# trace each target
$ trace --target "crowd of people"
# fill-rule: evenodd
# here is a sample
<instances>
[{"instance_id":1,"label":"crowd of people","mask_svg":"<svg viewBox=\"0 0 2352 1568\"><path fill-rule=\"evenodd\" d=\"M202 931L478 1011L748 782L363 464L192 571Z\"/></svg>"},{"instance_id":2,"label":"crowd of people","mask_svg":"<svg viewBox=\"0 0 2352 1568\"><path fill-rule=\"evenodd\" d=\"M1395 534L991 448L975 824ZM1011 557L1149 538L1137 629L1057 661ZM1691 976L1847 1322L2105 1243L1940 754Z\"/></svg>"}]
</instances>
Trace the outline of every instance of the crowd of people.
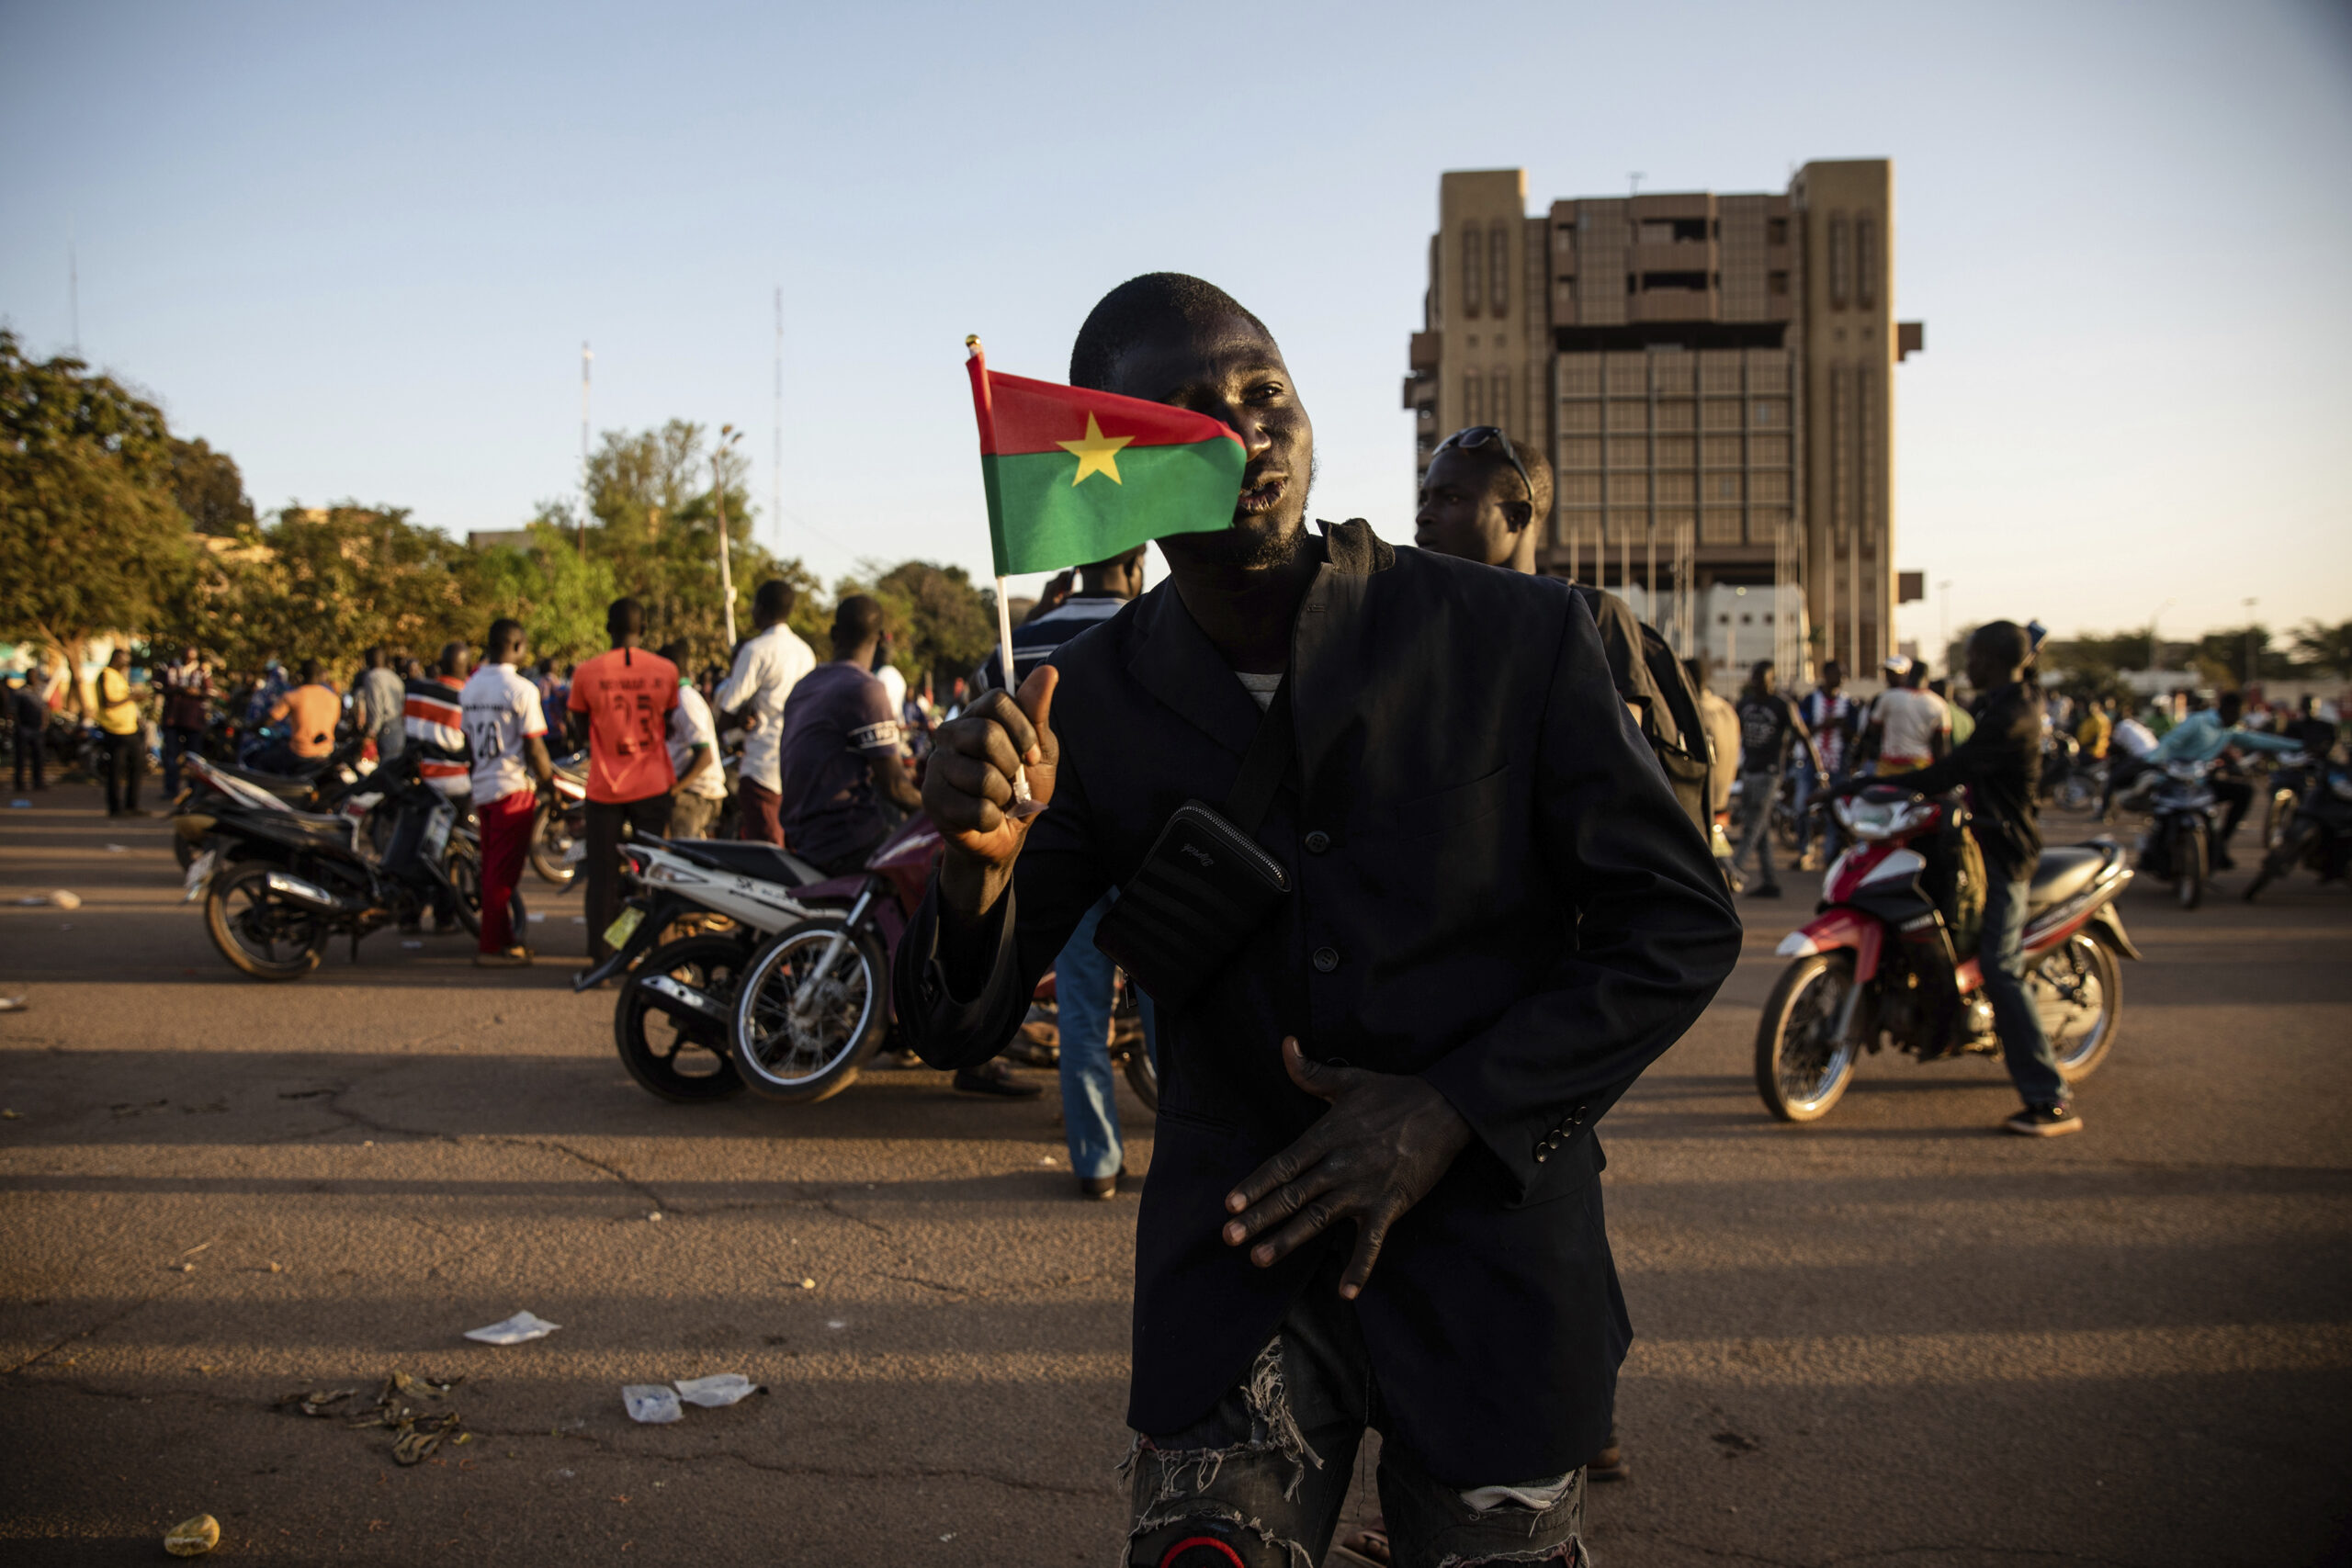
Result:
<instances>
[{"instance_id":1,"label":"crowd of people","mask_svg":"<svg viewBox=\"0 0 2352 1568\"><path fill-rule=\"evenodd\" d=\"M1751 897L1776 897L1772 813L1790 789L1804 857L1837 851L1835 816L1804 808L1892 779L1924 794L1966 787L1987 883L1979 953L2007 1066L2024 1104L2007 1130L2044 1138L2082 1127L2026 988L2020 948L2052 735L2098 764L2293 745L2296 734L2248 728L2227 700L2164 727L2050 699L2032 679L2035 629L1996 620L1967 640L1965 708L1921 662L1890 657L1879 694L1859 702L1836 662L1798 699L1764 660L1727 704L1611 592L1538 578L1535 545L1554 481L1541 449L1479 424L1441 443L1427 469L1408 551L1358 521L1306 529L1314 432L1273 335L1229 296L1199 279L1158 273L1115 288L1089 316L1071 355L1073 386L1186 407L1225 422L1248 455L1232 527L1163 539L1171 582L1145 596L1138 548L1067 573L1011 639L1010 659L940 705L897 676L883 607L856 594L835 606L824 659L790 627L790 585L759 584L750 637L700 668L687 645L652 647L635 599L609 605L605 651L558 671L505 617L432 663L375 649L342 692L312 659L219 692L193 649L155 673L166 776L229 716L258 743L248 762L297 770L353 744L472 803L483 853L480 964L526 965L537 956L504 915L537 816L557 790L553 734L584 755L587 956L601 958L628 831L691 837L726 827L836 874L861 868L907 812L925 812L944 840L941 863L895 953L894 1010L905 1045L971 1093L1025 1094L1001 1066L1046 971L1056 973L1065 1127L1080 1194L1114 1198L1125 1175L1109 1059L1117 953L1142 954L1161 1113L1136 1247L1130 1563L1184 1568L1322 1561L1366 1429L1380 1428L1382 1527L1348 1543L1363 1562L1581 1563L1585 1483L1624 1472L1612 1389L1632 1331L1605 1236L1596 1124L1707 1005L1738 957L1741 929L1707 833L1736 791ZM145 717L122 650L94 685L110 811L137 813Z\"/></svg>"}]
</instances>

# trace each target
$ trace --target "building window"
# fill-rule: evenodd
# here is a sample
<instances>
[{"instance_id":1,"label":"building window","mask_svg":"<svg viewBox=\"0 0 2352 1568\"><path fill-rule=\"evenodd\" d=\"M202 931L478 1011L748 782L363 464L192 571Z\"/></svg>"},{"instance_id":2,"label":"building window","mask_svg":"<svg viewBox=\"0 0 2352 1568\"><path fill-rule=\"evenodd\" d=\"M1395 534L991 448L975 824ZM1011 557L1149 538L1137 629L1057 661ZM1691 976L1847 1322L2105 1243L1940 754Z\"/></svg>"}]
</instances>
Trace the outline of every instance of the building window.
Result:
<instances>
[{"instance_id":1,"label":"building window","mask_svg":"<svg viewBox=\"0 0 2352 1568\"><path fill-rule=\"evenodd\" d=\"M1493 376L1491 400L1487 422L1508 432L1510 413L1510 378L1508 373L1498 371Z\"/></svg>"},{"instance_id":2,"label":"building window","mask_svg":"<svg viewBox=\"0 0 2352 1568\"><path fill-rule=\"evenodd\" d=\"M1556 230L1555 235L1555 247L1557 254L1564 255L1570 254L1574 247L1574 228L1570 225L1561 225Z\"/></svg>"},{"instance_id":3,"label":"building window","mask_svg":"<svg viewBox=\"0 0 2352 1568\"><path fill-rule=\"evenodd\" d=\"M1489 274L1488 299L1492 315L1498 317L1508 314L1510 231L1505 225L1496 224L1489 234Z\"/></svg>"},{"instance_id":4,"label":"building window","mask_svg":"<svg viewBox=\"0 0 2352 1568\"><path fill-rule=\"evenodd\" d=\"M1640 275L1643 291L1677 290L1705 292L1709 286L1709 275L1702 271L1653 271Z\"/></svg>"},{"instance_id":5,"label":"building window","mask_svg":"<svg viewBox=\"0 0 2352 1568\"><path fill-rule=\"evenodd\" d=\"M1790 274L1783 270L1775 270L1768 274L1768 293L1774 297L1786 297L1789 292Z\"/></svg>"},{"instance_id":6,"label":"building window","mask_svg":"<svg viewBox=\"0 0 2352 1568\"><path fill-rule=\"evenodd\" d=\"M1465 315L1475 317L1479 314L1481 283L1484 274L1483 241L1480 231L1475 224L1466 224L1464 231L1463 303Z\"/></svg>"},{"instance_id":7,"label":"building window","mask_svg":"<svg viewBox=\"0 0 2352 1568\"><path fill-rule=\"evenodd\" d=\"M1851 261L1848 219L1842 214L1833 214L1828 222L1828 288L1830 301L1834 309L1846 309L1851 288Z\"/></svg>"},{"instance_id":8,"label":"building window","mask_svg":"<svg viewBox=\"0 0 2352 1568\"><path fill-rule=\"evenodd\" d=\"M1863 310L1874 309L1877 302L1876 278L1879 270L1876 226L1873 216L1866 214L1858 218L1856 231L1858 302Z\"/></svg>"},{"instance_id":9,"label":"building window","mask_svg":"<svg viewBox=\"0 0 2352 1568\"><path fill-rule=\"evenodd\" d=\"M1465 426L1485 423L1482 412L1482 379L1478 372L1469 371L1464 376L1464 420Z\"/></svg>"},{"instance_id":10,"label":"building window","mask_svg":"<svg viewBox=\"0 0 2352 1568\"><path fill-rule=\"evenodd\" d=\"M1785 246L1788 243L1788 222L1787 218L1769 218L1766 226L1766 238L1768 245Z\"/></svg>"}]
</instances>

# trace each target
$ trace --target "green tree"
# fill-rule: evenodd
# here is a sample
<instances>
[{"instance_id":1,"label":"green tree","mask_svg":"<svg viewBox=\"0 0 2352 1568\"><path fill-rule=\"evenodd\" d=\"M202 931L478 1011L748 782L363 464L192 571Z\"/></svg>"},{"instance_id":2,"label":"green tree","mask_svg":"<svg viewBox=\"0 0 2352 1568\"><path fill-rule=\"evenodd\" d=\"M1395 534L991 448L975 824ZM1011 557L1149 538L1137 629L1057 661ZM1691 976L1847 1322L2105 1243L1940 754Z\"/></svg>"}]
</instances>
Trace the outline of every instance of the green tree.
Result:
<instances>
[{"instance_id":1,"label":"green tree","mask_svg":"<svg viewBox=\"0 0 2352 1568\"><path fill-rule=\"evenodd\" d=\"M2352 679L2352 620L2331 626L2313 619L2307 622L2290 635L2298 662L2311 669Z\"/></svg>"},{"instance_id":2,"label":"green tree","mask_svg":"<svg viewBox=\"0 0 2352 1568\"><path fill-rule=\"evenodd\" d=\"M609 562L619 591L638 597L647 609L649 643L685 638L698 659L727 657L726 614L718 574L719 502L723 489L732 580L737 588L736 636L750 635L750 599L756 581L778 574L781 565L752 541L755 511L745 485L749 462L738 451L713 454L703 425L673 419L659 428L633 433L605 432L587 465L586 501L594 523L575 548ZM543 519L578 532L578 515L566 503L541 511Z\"/></svg>"},{"instance_id":3,"label":"green tree","mask_svg":"<svg viewBox=\"0 0 2352 1568\"><path fill-rule=\"evenodd\" d=\"M2197 670L2218 688L2236 689L2246 680L2249 650L2253 655L2253 679L2257 682L2292 679L2298 671L2295 658L2288 649L2273 647L2271 632L2259 625L2209 632L2199 638L2189 659Z\"/></svg>"},{"instance_id":4,"label":"green tree","mask_svg":"<svg viewBox=\"0 0 2352 1568\"><path fill-rule=\"evenodd\" d=\"M238 466L227 454L214 451L204 439L184 440L174 438L170 442L173 491L177 503L196 531L208 536L240 537L257 523L254 509L243 488Z\"/></svg>"},{"instance_id":5,"label":"green tree","mask_svg":"<svg viewBox=\"0 0 2352 1568\"><path fill-rule=\"evenodd\" d=\"M837 584L836 601L858 593L870 594L881 604L895 642L893 663L914 683L928 671L943 682L973 671L998 642L994 588L976 585L965 568L909 559L886 570L879 561L864 563L868 581L846 577ZM822 640L812 640L822 657L828 646Z\"/></svg>"},{"instance_id":6,"label":"green tree","mask_svg":"<svg viewBox=\"0 0 2352 1568\"><path fill-rule=\"evenodd\" d=\"M620 595L611 561L600 555L582 556L560 508L543 505L529 525L528 547L498 547L473 553L461 570L466 603L480 625L471 636L484 637L491 619L510 615L525 626L530 656L574 662L604 650L608 642L603 626L606 607Z\"/></svg>"},{"instance_id":7,"label":"green tree","mask_svg":"<svg viewBox=\"0 0 2352 1568\"><path fill-rule=\"evenodd\" d=\"M26 357L16 333L0 329L0 637L44 643L79 670L93 636L145 630L198 565L186 520L174 496L172 444L159 409L70 355L37 362Z\"/></svg>"}]
</instances>

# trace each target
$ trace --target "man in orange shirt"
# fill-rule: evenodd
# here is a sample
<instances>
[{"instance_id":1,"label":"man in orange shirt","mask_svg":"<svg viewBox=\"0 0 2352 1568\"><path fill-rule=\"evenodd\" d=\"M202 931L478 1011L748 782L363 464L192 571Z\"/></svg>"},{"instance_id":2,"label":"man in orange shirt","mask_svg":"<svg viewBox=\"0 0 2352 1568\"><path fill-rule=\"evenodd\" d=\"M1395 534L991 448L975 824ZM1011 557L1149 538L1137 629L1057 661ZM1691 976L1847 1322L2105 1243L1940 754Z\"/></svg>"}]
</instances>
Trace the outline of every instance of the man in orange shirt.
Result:
<instances>
[{"instance_id":1,"label":"man in orange shirt","mask_svg":"<svg viewBox=\"0 0 2352 1568\"><path fill-rule=\"evenodd\" d=\"M299 762L327 757L334 749L334 732L342 716L342 698L322 679L322 666L316 659L305 659L300 668L302 684L283 694L267 712L269 721L285 725L284 738L254 759L256 766L266 771L292 773Z\"/></svg>"},{"instance_id":2,"label":"man in orange shirt","mask_svg":"<svg viewBox=\"0 0 2352 1568\"><path fill-rule=\"evenodd\" d=\"M678 703L675 665L643 648L644 614L637 601L623 597L609 607L606 623L612 650L582 662L573 671L567 705L575 740L585 739L592 750L586 808L586 887L587 953L592 965L607 954L605 932L616 913L618 848L625 822L638 832L659 835L666 830L674 773L667 747L669 715Z\"/></svg>"}]
</instances>

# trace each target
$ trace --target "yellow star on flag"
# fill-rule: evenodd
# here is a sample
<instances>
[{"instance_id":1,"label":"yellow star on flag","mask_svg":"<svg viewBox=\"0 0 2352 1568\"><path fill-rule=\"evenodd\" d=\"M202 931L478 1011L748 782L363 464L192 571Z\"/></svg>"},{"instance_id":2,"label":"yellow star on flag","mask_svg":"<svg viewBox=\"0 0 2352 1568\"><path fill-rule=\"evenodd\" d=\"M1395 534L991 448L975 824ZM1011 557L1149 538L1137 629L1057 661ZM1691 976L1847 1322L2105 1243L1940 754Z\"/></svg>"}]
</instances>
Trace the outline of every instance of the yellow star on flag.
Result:
<instances>
[{"instance_id":1,"label":"yellow star on flag","mask_svg":"<svg viewBox=\"0 0 2352 1568\"><path fill-rule=\"evenodd\" d=\"M1103 473L1114 483L1124 485L1116 463L1116 454L1135 438L1126 436L1110 437L1102 435L1094 414L1089 412L1086 434L1082 439L1056 443L1078 457L1079 467L1071 482L1073 487L1096 471Z\"/></svg>"}]
</instances>

